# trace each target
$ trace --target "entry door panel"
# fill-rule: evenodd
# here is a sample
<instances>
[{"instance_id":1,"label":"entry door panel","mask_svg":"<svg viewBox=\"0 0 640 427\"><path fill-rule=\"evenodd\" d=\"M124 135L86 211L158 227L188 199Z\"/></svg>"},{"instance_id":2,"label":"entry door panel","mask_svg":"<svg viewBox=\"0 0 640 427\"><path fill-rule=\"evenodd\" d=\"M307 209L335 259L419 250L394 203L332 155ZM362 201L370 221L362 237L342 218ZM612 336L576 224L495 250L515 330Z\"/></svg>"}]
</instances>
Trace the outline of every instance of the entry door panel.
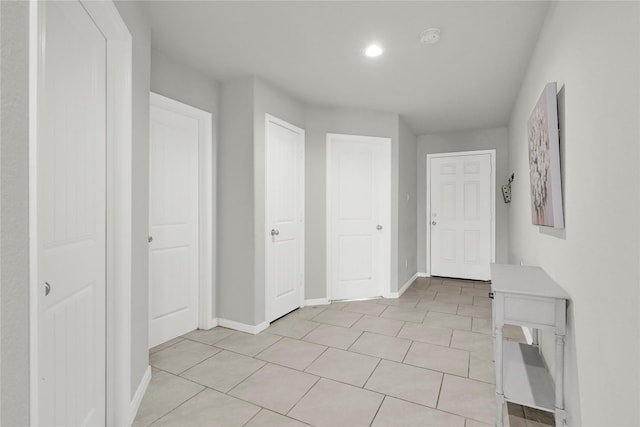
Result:
<instances>
[{"instance_id":1,"label":"entry door panel","mask_svg":"<svg viewBox=\"0 0 640 427\"><path fill-rule=\"evenodd\" d=\"M492 255L491 244L491 159L489 154L431 158L430 162L431 194L431 210L429 219L431 232L431 275L483 280L489 280L490 276L489 267Z\"/></svg>"},{"instance_id":2,"label":"entry door panel","mask_svg":"<svg viewBox=\"0 0 640 427\"><path fill-rule=\"evenodd\" d=\"M105 185L106 163L106 67L106 41L82 6L75 2L39 2L38 7L42 35L38 53L40 57L37 134L37 196L38 364L38 425L105 425L105 366L106 243L105 236L106 212Z\"/></svg>"},{"instance_id":3,"label":"entry door panel","mask_svg":"<svg viewBox=\"0 0 640 427\"><path fill-rule=\"evenodd\" d=\"M267 200L266 204L267 214L267 281L266 291L267 305L267 321L272 321L301 306L304 277L304 131L284 122L267 117Z\"/></svg>"},{"instance_id":4,"label":"entry door panel","mask_svg":"<svg viewBox=\"0 0 640 427\"><path fill-rule=\"evenodd\" d=\"M198 155L199 129L197 120L152 104L150 111L150 206L149 279L150 311L149 346L153 347L197 328L198 314L198 176Z\"/></svg>"},{"instance_id":5,"label":"entry door panel","mask_svg":"<svg viewBox=\"0 0 640 427\"><path fill-rule=\"evenodd\" d=\"M389 271L390 257L389 253L390 171L389 145L387 139L335 135L331 135L329 141L330 149L329 190L331 197L329 201L330 244L329 276L332 300L374 297L382 295L384 287L389 285Z\"/></svg>"}]
</instances>

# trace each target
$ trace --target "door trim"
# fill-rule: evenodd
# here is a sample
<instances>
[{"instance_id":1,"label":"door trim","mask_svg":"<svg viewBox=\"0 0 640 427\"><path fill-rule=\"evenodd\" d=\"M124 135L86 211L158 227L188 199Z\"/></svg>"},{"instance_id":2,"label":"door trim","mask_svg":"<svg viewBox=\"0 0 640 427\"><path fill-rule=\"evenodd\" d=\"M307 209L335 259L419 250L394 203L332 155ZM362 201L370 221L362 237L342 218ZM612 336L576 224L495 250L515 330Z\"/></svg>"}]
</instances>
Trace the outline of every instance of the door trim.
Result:
<instances>
[{"instance_id":1,"label":"door trim","mask_svg":"<svg viewBox=\"0 0 640 427\"><path fill-rule=\"evenodd\" d=\"M303 225L299 243L303 252L301 259L300 272L303 278L302 285L300 290L299 307L304 307L305 285L305 228L306 224L305 207L305 168L306 156L305 151L306 145L305 134L305 130L267 113L265 116L265 162L267 161L269 155L268 150L269 133L268 128L269 123L273 123L291 131L300 134L303 140L301 165L302 184L299 188L298 200L302 201L302 210ZM268 323L272 315L273 308L270 303L269 294L269 276L269 265L270 237L266 231L270 230L269 201L269 196L268 171L269 165L265 163L265 177L265 197L264 201L265 213L264 219L265 223L265 259L265 317Z\"/></svg>"},{"instance_id":2,"label":"door trim","mask_svg":"<svg viewBox=\"0 0 640 427\"><path fill-rule=\"evenodd\" d=\"M332 253L331 249L332 225L331 211L332 205L331 201L333 195L331 191L331 148L333 139L338 137L344 140L359 142L374 142L386 144L389 154L389 161L392 162L392 155L391 151L392 139L388 137L383 137L330 133L326 133L326 167L325 174L326 196L326 238L325 242L326 248L326 299L329 304L332 300L331 267ZM380 295L387 297L393 294L391 290L392 276L392 270L391 266L392 262L391 233L388 246L389 264L385 271L388 273L389 285L388 289L384 287L383 282L379 284L379 289ZM392 189L392 164L390 164L390 179L389 218L391 221L393 187ZM390 233L394 232L390 225Z\"/></svg>"},{"instance_id":3,"label":"door trim","mask_svg":"<svg viewBox=\"0 0 640 427\"><path fill-rule=\"evenodd\" d=\"M491 169L490 186L491 200L490 204L491 208L491 263L495 262L496 219L496 161L496 149L488 149L490 150L467 151L443 153L426 154L426 204L425 217L426 239L426 277L431 277L431 229L428 225L430 221L429 213L431 208L430 195L431 197L430 161L432 158L455 157L489 154L490 156Z\"/></svg>"},{"instance_id":4,"label":"door trim","mask_svg":"<svg viewBox=\"0 0 640 427\"><path fill-rule=\"evenodd\" d=\"M217 325L217 320L213 318L213 298L215 287L214 270L215 272L215 209L214 205L215 197L215 188L213 184L213 168L215 152L212 136L212 114L154 92L150 92L150 104L170 111L190 117L198 121L198 184L199 188L198 193L198 283L198 328L207 330Z\"/></svg>"},{"instance_id":5,"label":"door trim","mask_svg":"<svg viewBox=\"0 0 640 427\"><path fill-rule=\"evenodd\" d=\"M106 114L107 118L106 159L106 368L106 425L130 425L131 375L131 207L132 89L132 38L113 1L96 2L80 0L80 2L105 37L107 53L106 75L107 79ZM39 2L30 2L29 33L29 214L29 263L30 277L29 284L30 348L29 352L30 378L30 422L34 425L39 425L38 384L38 296L37 231L37 112L39 93L39 77L38 68L42 58L38 55L42 23L39 12Z\"/></svg>"}]
</instances>

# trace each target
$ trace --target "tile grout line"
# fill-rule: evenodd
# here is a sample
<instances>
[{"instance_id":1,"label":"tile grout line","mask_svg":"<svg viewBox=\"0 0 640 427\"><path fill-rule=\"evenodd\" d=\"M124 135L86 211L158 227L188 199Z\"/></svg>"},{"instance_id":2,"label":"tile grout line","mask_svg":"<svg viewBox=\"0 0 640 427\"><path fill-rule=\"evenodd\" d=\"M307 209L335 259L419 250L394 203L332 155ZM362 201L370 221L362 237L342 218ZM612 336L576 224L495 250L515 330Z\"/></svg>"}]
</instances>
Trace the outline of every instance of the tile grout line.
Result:
<instances>
[{"instance_id":1,"label":"tile grout line","mask_svg":"<svg viewBox=\"0 0 640 427\"><path fill-rule=\"evenodd\" d=\"M157 422L166 417L173 412L188 402L208 389L208 387L205 387L205 388L189 398L174 408L170 411L163 415L159 418L154 421L150 424L148 425L150 426L157 423Z\"/></svg>"},{"instance_id":2,"label":"tile grout line","mask_svg":"<svg viewBox=\"0 0 640 427\"><path fill-rule=\"evenodd\" d=\"M372 418L370 424L369 422L369 427L371 427L375 420L383 404L387 397L387 395L385 394L383 394L383 398L378 406L374 415Z\"/></svg>"},{"instance_id":3,"label":"tile grout line","mask_svg":"<svg viewBox=\"0 0 640 427\"><path fill-rule=\"evenodd\" d=\"M366 384L367 384L373 375L380 365L383 359L381 357L378 361L378 362L367 378L364 382L361 388L364 390L368 390L370 389L365 389Z\"/></svg>"},{"instance_id":4,"label":"tile grout line","mask_svg":"<svg viewBox=\"0 0 640 427\"><path fill-rule=\"evenodd\" d=\"M305 398L308 394L320 381L323 377L316 375L312 375L317 378L316 380L302 395L291 407L286 413L285 416L289 416L289 413ZM294 417L289 417L296 420L301 421ZM309 374L307 375L311 375L313 374Z\"/></svg>"}]
</instances>

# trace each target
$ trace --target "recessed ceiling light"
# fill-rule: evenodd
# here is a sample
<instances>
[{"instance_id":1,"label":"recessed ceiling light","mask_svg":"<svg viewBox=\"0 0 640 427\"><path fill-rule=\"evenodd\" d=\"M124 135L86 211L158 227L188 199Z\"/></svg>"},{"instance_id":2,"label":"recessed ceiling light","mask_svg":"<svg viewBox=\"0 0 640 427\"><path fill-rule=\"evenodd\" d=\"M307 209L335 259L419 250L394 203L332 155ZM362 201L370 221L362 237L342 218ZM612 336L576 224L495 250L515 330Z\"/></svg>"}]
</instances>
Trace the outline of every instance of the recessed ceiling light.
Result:
<instances>
[{"instance_id":1,"label":"recessed ceiling light","mask_svg":"<svg viewBox=\"0 0 640 427\"><path fill-rule=\"evenodd\" d=\"M382 48L379 45L375 44L371 44L366 48L365 52L364 52L366 56L371 57L375 57L380 56L383 52Z\"/></svg>"},{"instance_id":2,"label":"recessed ceiling light","mask_svg":"<svg viewBox=\"0 0 640 427\"><path fill-rule=\"evenodd\" d=\"M440 38L440 29L438 28L430 28L425 30L420 33L420 39L421 43L426 44L434 44L438 42Z\"/></svg>"}]
</instances>

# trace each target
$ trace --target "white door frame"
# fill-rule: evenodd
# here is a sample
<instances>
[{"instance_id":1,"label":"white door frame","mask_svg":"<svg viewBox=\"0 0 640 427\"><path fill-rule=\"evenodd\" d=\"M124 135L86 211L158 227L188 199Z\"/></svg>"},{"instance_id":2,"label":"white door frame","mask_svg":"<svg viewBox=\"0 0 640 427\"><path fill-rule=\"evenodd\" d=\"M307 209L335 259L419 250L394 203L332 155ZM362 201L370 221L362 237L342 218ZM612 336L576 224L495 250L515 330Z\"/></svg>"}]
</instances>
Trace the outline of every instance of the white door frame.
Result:
<instances>
[{"instance_id":1,"label":"white door frame","mask_svg":"<svg viewBox=\"0 0 640 427\"><path fill-rule=\"evenodd\" d=\"M132 91L132 38L113 1L79 1L105 37L107 53L106 70L107 79L106 114L107 118L106 159L106 227L106 294L106 425L131 425L131 246L132 238L131 221L132 207L131 203ZM38 235L37 222L37 116L39 81L38 68L43 59L39 55L40 37L43 23L39 13L39 2L30 2L29 45L29 189L30 193L29 224L30 239L29 250L30 279L29 283L30 301L30 421L32 425L39 425L38 352L38 299L41 294L38 277L37 241Z\"/></svg>"},{"instance_id":2,"label":"white door frame","mask_svg":"<svg viewBox=\"0 0 640 427\"><path fill-rule=\"evenodd\" d=\"M199 288L198 295L198 328L207 330L217 325L216 320L212 318L212 310L215 285L214 273L215 267L215 215L214 202L215 198L213 182L213 165L215 153L212 136L212 114L156 93L150 91L150 104L194 119L198 121L198 183L199 187L198 194L198 253L198 284Z\"/></svg>"},{"instance_id":3,"label":"white door frame","mask_svg":"<svg viewBox=\"0 0 640 427\"><path fill-rule=\"evenodd\" d=\"M305 160L305 148L306 143L305 138L305 130L295 126L287 122L269 114L265 114L265 162L269 157L268 147L269 135L269 123L273 123L278 125L295 133L301 134L303 139L302 154L302 184L299 189L299 200L302 201L302 216L304 221L305 217ZM268 233L265 233L265 316L268 320L273 310L269 296L269 286L274 284L269 284L269 271L270 267L269 262L269 255L271 247L270 243L271 237ZM305 249L305 223L303 222L302 232L300 238L300 243L303 253L301 260L300 272L303 278L303 285L299 291L300 297L299 306L303 308L304 304L305 288L304 284L305 270L305 259L304 255ZM268 171L269 165L265 165L265 205L265 226L264 231L270 230L269 196Z\"/></svg>"},{"instance_id":4,"label":"white door frame","mask_svg":"<svg viewBox=\"0 0 640 427\"><path fill-rule=\"evenodd\" d=\"M331 153L332 139L337 137L348 140L358 142L369 142L374 139L386 143L389 151L389 160L391 160L391 138L359 135L355 135L331 133L327 133L326 140L326 175L325 179L326 191L326 267L326 298L329 303L332 299L331 268L332 253L331 250L332 224L331 211L332 205L331 201L333 195L331 191ZM389 287L385 289L381 282L379 291L381 295L386 297L392 294L391 289L392 278L391 277L391 264L392 260L391 241L391 235L389 241L389 266L385 269L388 273ZM391 196L388 204L390 208L389 217L391 220ZM390 197L393 191L390 184L391 191Z\"/></svg>"},{"instance_id":5,"label":"white door frame","mask_svg":"<svg viewBox=\"0 0 640 427\"><path fill-rule=\"evenodd\" d=\"M431 205L430 198L431 194L430 161L432 158L453 157L489 154L491 163L490 191L491 195L491 262L495 263L495 251L496 217L495 213L496 181L496 149L485 150L457 152L426 154L426 206L425 217L426 239L426 273L427 277L431 277L431 227L429 227L430 220L430 213Z\"/></svg>"}]
</instances>

